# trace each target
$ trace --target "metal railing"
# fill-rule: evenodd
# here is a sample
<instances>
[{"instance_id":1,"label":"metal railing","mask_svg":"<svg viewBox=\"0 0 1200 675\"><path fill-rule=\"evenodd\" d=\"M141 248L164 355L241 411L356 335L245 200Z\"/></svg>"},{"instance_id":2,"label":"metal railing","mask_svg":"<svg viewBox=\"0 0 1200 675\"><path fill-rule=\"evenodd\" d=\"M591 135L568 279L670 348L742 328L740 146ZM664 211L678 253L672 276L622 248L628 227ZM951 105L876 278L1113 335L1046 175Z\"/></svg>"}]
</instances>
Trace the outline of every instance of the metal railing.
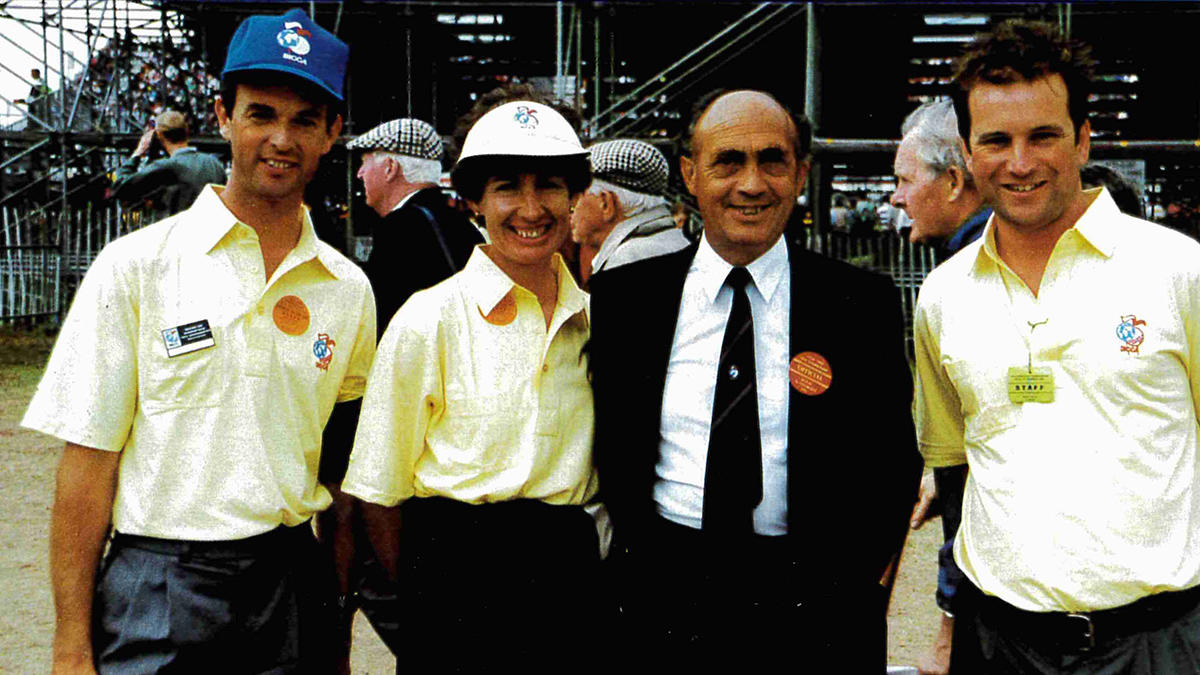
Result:
<instances>
[{"instance_id":1,"label":"metal railing","mask_svg":"<svg viewBox=\"0 0 1200 675\"><path fill-rule=\"evenodd\" d=\"M905 349L909 359L913 359L913 343L912 322L919 290L926 276L940 262L937 252L931 246L910 243L906 238L892 231L879 231L860 236L837 232L818 233L808 229L801 238L808 249L825 255L890 277L899 289L905 324Z\"/></svg>"},{"instance_id":2,"label":"metal railing","mask_svg":"<svg viewBox=\"0 0 1200 675\"><path fill-rule=\"evenodd\" d=\"M62 315L79 283L103 246L120 236L140 227L143 223L143 213L110 206L67 210L39 209L34 212L11 207L0 207L0 325L16 322L37 323L55 321Z\"/></svg>"}]
</instances>

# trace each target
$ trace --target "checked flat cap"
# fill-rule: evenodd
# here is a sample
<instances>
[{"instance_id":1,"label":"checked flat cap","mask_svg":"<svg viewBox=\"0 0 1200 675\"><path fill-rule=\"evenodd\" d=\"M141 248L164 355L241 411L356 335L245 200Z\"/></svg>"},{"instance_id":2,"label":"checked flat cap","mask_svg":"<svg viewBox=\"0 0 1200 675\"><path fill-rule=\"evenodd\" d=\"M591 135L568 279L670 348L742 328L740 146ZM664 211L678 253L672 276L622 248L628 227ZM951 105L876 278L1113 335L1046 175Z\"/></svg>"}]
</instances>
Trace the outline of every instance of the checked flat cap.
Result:
<instances>
[{"instance_id":1,"label":"checked flat cap","mask_svg":"<svg viewBox=\"0 0 1200 675\"><path fill-rule=\"evenodd\" d=\"M630 139L618 139L598 143L590 146L589 151L594 177L637 192L655 195L665 195L668 184L669 169L668 162L660 151L648 143Z\"/></svg>"},{"instance_id":2,"label":"checked flat cap","mask_svg":"<svg viewBox=\"0 0 1200 675\"><path fill-rule=\"evenodd\" d=\"M420 120L409 118L400 118L380 124L349 142L346 147L351 150L374 151L386 151L422 159L441 161L443 153L443 146L441 138L430 124Z\"/></svg>"}]
</instances>

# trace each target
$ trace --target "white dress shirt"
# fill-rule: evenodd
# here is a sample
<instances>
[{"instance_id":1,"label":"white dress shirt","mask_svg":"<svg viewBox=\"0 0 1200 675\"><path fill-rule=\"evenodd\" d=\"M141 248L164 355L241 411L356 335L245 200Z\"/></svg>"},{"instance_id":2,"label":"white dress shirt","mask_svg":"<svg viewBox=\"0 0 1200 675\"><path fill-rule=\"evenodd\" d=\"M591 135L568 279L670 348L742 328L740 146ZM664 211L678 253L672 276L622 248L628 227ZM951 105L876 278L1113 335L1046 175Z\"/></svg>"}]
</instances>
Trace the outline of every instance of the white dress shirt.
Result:
<instances>
[{"instance_id":1,"label":"white dress shirt","mask_svg":"<svg viewBox=\"0 0 1200 675\"><path fill-rule=\"evenodd\" d=\"M671 521L698 529L702 521L705 471L720 351L733 300L733 290L724 284L732 265L717 254L704 236L686 278L664 387L660 451L654 495L659 514ZM763 500L754 512L754 531L763 535L781 535L787 533L787 451L789 375L790 278L787 249L782 237L770 250L746 267L754 282L747 290L754 321L754 336L763 474Z\"/></svg>"}]
</instances>

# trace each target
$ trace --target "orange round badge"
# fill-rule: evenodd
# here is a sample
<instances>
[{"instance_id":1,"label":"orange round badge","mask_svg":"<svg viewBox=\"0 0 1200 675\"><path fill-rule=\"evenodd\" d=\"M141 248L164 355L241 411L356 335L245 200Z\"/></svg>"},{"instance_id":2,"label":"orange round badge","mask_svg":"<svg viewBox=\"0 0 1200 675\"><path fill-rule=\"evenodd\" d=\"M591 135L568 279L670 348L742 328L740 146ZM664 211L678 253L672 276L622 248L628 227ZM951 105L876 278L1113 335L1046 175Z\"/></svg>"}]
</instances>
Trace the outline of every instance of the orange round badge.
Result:
<instances>
[{"instance_id":1,"label":"orange round badge","mask_svg":"<svg viewBox=\"0 0 1200 675\"><path fill-rule=\"evenodd\" d=\"M273 319L277 327L284 333L295 336L304 334L308 329L310 318L309 310L305 304L298 296L288 295L279 299L273 309Z\"/></svg>"},{"instance_id":2,"label":"orange round badge","mask_svg":"<svg viewBox=\"0 0 1200 675\"><path fill-rule=\"evenodd\" d=\"M829 362L820 354L810 351L800 353L793 358L790 364L789 376L792 386L800 393L811 396L822 394L830 387L832 379L832 372Z\"/></svg>"},{"instance_id":3,"label":"orange round badge","mask_svg":"<svg viewBox=\"0 0 1200 675\"><path fill-rule=\"evenodd\" d=\"M487 315L483 314L482 309L479 310L481 315L488 323L499 326L505 326L511 323L515 320L517 313L517 308L515 300L510 290Z\"/></svg>"}]
</instances>

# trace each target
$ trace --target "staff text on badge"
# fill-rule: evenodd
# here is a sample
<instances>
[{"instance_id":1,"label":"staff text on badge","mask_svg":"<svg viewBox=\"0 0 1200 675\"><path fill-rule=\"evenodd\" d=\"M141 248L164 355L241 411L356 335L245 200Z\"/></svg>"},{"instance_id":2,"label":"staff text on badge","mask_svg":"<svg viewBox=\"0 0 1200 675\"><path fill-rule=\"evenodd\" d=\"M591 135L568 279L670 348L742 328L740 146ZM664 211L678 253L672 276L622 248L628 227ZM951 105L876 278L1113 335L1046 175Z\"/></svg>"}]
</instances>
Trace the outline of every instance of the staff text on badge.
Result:
<instances>
[{"instance_id":1,"label":"staff text on badge","mask_svg":"<svg viewBox=\"0 0 1200 675\"><path fill-rule=\"evenodd\" d=\"M207 320L198 321L163 330L162 334L168 357L175 357L202 349L215 346L215 342L212 331Z\"/></svg>"},{"instance_id":2,"label":"staff text on badge","mask_svg":"<svg viewBox=\"0 0 1200 675\"><path fill-rule=\"evenodd\" d=\"M1009 368L1008 375L1008 388L1009 398L1012 403L1052 403L1054 399L1054 383L1053 374L1048 368L1040 367L1031 368L1018 366Z\"/></svg>"}]
</instances>

